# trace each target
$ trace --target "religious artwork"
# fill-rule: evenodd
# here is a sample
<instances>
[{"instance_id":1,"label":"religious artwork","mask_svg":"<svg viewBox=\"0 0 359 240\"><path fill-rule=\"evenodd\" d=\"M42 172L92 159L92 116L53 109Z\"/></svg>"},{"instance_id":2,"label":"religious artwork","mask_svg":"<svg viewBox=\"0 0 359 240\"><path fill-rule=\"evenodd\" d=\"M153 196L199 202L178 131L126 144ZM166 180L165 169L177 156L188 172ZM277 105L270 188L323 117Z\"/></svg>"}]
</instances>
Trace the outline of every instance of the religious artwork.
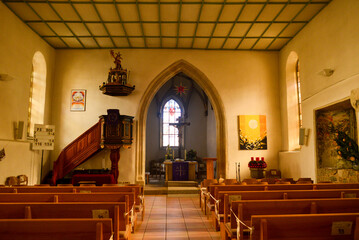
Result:
<instances>
[{"instance_id":1,"label":"religious artwork","mask_svg":"<svg viewBox=\"0 0 359 240\"><path fill-rule=\"evenodd\" d=\"M239 140L239 150L267 150L267 138L266 119L266 115L239 115L238 118Z\"/></svg>"},{"instance_id":2,"label":"religious artwork","mask_svg":"<svg viewBox=\"0 0 359 240\"><path fill-rule=\"evenodd\" d=\"M184 86L182 82L180 82L179 85L175 85L174 89L176 93L176 94L181 96L186 94L188 90L188 87Z\"/></svg>"},{"instance_id":3,"label":"religious artwork","mask_svg":"<svg viewBox=\"0 0 359 240\"><path fill-rule=\"evenodd\" d=\"M74 89L72 90L71 91L71 105L70 110L73 111L85 111L86 107L86 90L82 89Z\"/></svg>"},{"instance_id":4,"label":"religious artwork","mask_svg":"<svg viewBox=\"0 0 359 240\"><path fill-rule=\"evenodd\" d=\"M354 109L350 105L348 101L345 101L316 111L317 154L318 162L318 168L323 168L350 169L356 166L352 165L356 162L350 160L350 155L348 159L341 157L345 152L344 150L340 151L341 146L344 146L346 142L350 143L349 138L355 142L356 137L355 134L356 133L355 114Z\"/></svg>"},{"instance_id":5,"label":"religious artwork","mask_svg":"<svg viewBox=\"0 0 359 240\"><path fill-rule=\"evenodd\" d=\"M121 62L122 58L120 52L115 53L113 50L110 50L110 54L113 58L114 60L115 68L110 68L108 73L107 82L103 82L99 87L99 88L103 93L104 94L114 96L126 96L132 93L132 92L135 88L135 86L128 83L129 79L130 71L127 70L122 67Z\"/></svg>"}]
</instances>

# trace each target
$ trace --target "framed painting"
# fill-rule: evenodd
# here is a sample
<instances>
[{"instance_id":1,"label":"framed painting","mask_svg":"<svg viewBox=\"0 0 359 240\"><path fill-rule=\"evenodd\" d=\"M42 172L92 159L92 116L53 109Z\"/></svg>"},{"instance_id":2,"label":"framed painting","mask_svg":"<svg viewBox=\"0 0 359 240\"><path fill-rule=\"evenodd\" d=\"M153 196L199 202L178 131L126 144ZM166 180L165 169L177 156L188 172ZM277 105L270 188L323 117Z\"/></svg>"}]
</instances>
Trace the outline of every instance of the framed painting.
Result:
<instances>
[{"instance_id":1,"label":"framed painting","mask_svg":"<svg viewBox=\"0 0 359 240\"><path fill-rule=\"evenodd\" d=\"M74 89L72 90L71 91L71 103L70 110L73 111L85 111L86 109L86 90L82 89Z\"/></svg>"},{"instance_id":2,"label":"framed painting","mask_svg":"<svg viewBox=\"0 0 359 240\"><path fill-rule=\"evenodd\" d=\"M239 115L238 118L239 143L239 150L267 150L267 138L266 119L266 115Z\"/></svg>"}]
</instances>

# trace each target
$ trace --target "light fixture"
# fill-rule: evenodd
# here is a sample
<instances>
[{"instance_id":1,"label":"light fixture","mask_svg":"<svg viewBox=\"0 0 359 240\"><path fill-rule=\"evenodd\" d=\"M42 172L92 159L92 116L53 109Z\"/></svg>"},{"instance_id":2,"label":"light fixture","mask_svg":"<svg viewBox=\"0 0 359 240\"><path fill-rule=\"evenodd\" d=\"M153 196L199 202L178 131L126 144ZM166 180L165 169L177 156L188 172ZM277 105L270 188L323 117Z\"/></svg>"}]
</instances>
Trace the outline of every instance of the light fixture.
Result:
<instances>
[{"instance_id":1,"label":"light fixture","mask_svg":"<svg viewBox=\"0 0 359 240\"><path fill-rule=\"evenodd\" d=\"M328 68L327 69L323 69L323 70L319 72L319 74L325 76L325 77L329 77L333 75L334 71L334 69Z\"/></svg>"},{"instance_id":2,"label":"light fixture","mask_svg":"<svg viewBox=\"0 0 359 240\"><path fill-rule=\"evenodd\" d=\"M0 74L0 81L8 81L13 80L13 77L9 76L11 75L5 74Z\"/></svg>"}]
</instances>

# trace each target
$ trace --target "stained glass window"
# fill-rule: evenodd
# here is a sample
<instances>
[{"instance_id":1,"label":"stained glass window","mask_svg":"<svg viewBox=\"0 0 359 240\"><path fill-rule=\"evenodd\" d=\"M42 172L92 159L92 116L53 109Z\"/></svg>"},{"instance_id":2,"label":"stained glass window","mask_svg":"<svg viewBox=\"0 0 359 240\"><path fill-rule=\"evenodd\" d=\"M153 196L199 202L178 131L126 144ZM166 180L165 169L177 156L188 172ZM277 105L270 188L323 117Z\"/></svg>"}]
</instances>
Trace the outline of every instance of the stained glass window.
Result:
<instances>
[{"instance_id":1,"label":"stained glass window","mask_svg":"<svg viewBox=\"0 0 359 240\"><path fill-rule=\"evenodd\" d=\"M174 99L169 99L166 103L163 108L162 115L162 142L163 146L167 146L170 145L171 147L175 147L179 146L179 144L178 129L170 124L171 123L178 123L178 118L181 117L182 111L179 105Z\"/></svg>"}]
</instances>

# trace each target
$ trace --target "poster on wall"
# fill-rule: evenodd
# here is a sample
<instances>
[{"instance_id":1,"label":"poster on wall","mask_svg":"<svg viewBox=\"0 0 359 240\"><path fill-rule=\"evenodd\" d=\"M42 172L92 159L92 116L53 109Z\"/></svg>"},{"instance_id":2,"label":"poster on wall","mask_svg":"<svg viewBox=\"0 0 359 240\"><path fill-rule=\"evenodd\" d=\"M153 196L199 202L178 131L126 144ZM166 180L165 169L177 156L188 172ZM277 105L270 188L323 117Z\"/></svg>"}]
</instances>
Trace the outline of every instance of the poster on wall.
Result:
<instances>
[{"instance_id":1,"label":"poster on wall","mask_svg":"<svg viewBox=\"0 0 359 240\"><path fill-rule=\"evenodd\" d=\"M72 90L71 91L71 105L70 110L73 111L85 111L86 107L86 90L82 89L74 89Z\"/></svg>"},{"instance_id":2,"label":"poster on wall","mask_svg":"<svg viewBox=\"0 0 359 240\"><path fill-rule=\"evenodd\" d=\"M239 143L239 150L267 150L267 138L266 119L266 115L239 115L238 118Z\"/></svg>"}]
</instances>

